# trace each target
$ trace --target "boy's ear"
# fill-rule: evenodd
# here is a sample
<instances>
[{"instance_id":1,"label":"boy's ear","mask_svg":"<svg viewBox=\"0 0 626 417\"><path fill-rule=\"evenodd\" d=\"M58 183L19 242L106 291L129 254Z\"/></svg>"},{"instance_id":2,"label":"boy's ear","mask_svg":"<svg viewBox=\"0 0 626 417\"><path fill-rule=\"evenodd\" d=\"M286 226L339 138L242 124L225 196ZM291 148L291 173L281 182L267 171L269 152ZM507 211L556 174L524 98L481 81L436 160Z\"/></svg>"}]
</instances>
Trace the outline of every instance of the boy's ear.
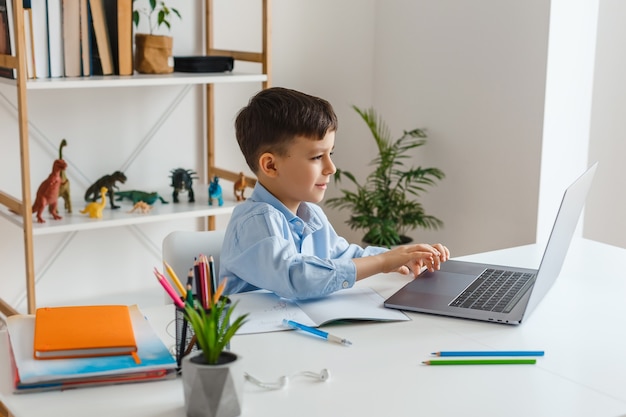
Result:
<instances>
[{"instance_id":1,"label":"boy's ear","mask_svg":"<svg viewBox=\"0 0 626 417\"><path fill-rule=\"evenodd\" d=\"M269 177L274 177L277 175L276 158L271 152L267 152L262 154L259 158L259 168L262 173Z\"/></svg>"}]
</instances>

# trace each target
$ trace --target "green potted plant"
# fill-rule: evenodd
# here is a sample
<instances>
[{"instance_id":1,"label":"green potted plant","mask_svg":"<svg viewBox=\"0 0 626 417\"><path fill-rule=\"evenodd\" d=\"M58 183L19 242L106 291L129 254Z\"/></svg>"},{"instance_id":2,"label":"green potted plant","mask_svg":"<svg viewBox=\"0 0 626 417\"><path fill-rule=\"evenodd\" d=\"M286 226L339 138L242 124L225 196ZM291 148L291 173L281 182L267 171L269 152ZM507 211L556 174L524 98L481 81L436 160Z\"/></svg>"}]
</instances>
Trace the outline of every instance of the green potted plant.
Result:
<instances>
[{"instance_id":1,"label":"green potted plant","mask_svg":"<svg viewBox=\"0 0 626 417\"><path fill-rule=\"evenodd\" d=\"M372 172L361 182L349 171L338 169L334 177L335 183L340 183L344 177L355 185L357 190L340 189L342 196L328 199L326 203L329 207L348 210L351 215L346 222L352 230L365 230L363 241L368 244L387 247L410 242L411 238L406 236L407 231L420 227L427 229L438 229L444 223L435 216L426 214L422 205L417 199L426 187L435 185L436 181L444 178L444 174L439 168L424 168L405 165L410 159L409 151L425 144L427 136L425 131L419 128L404 132L400 138L394 140L387 125L373 108L363 109L356 106L352 106L367 125L377 145L378 155L368 164L374 167Z\"/></svg>"},{"instance_id":2,"label":"green potted plant","mask_svg":"<svg viewBox=\"0 0 626 417\"><path fill-rule=\"evenodd\" d=\"M197 354L185 356L182 361L182 376L186 413L188 417L213 417L218 415L222 417L233 417L241 415L242 389L244 378L241 356L227 350L231 339L245 322L247 314L242 315L231 321L231 316L237 303L231 305L230 299L226 297L220 297L217 303L211 298L208 311L198 308L191 303L187 303L185 307L185 316L194 332L195 339L201 351Z\"/></svg>"},{"instance_id":3,"label":"green potted plant","mask_svg":"<svg viewBox=\"0 0 626 417\"><path fill-rule=\"evenodd\" d=\"M147 6L143 6L139 5L141 0L133 0L133 20L135 27L138 27L142 15L148 19L149 33L135 33L135 69L140 73L160 74L173 72L173 57L172 53L173 45L173 37L165 35L155 35L154 32L163 25L169 30L171 29L171 20L173 16L183 19L177 9L167 6L165 1L149 0Z\"/></svg>"}]
</instances>

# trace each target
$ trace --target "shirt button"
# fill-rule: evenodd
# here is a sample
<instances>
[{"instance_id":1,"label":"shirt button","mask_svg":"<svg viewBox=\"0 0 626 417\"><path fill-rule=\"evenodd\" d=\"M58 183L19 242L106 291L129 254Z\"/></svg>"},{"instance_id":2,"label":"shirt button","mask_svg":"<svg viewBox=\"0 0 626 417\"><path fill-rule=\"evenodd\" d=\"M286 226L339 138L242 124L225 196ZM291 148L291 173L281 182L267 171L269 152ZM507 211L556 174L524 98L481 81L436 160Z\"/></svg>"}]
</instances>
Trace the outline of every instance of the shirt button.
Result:
<instances>
[{"instance_id":1,"label":"shirt button","mask_svg":"<svg viewBox=\"0 0 626 417\"><path fill-rule=\"evenodd\" d=\"M342 284L342 288L345 289L349 287L349 285L348 281L344 281Z\"/></svg>"}]
</instances>

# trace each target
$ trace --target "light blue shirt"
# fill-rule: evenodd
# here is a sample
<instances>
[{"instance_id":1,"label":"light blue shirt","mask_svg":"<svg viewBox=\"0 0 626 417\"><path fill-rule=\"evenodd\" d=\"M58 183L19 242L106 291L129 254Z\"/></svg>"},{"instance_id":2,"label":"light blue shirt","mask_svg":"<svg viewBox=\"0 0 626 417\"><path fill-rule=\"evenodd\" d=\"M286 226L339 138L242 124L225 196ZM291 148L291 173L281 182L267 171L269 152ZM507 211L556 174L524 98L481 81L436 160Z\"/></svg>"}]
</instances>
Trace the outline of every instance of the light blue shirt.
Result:
<instances>
[{"instance_id":1,"label":"light blue shirt","mask_svg":"<svg viewBox=\"0 0 626 417\"><path fill-rule=\"evenodd\" d=\"M296 216L258 182L250 197L235 208L228 224L220 257L220 279L228 277L225 294L230 294L259 289L269 290L282 297L290 299L307 299L321 297L341 289L352 287L356 280L356 267L352 259L382 253L388 249L377 247L368 247L364 249L356 244L350 244L336 233L320 207L311 203L301 203Z\"/></svg>"}]
</instances>

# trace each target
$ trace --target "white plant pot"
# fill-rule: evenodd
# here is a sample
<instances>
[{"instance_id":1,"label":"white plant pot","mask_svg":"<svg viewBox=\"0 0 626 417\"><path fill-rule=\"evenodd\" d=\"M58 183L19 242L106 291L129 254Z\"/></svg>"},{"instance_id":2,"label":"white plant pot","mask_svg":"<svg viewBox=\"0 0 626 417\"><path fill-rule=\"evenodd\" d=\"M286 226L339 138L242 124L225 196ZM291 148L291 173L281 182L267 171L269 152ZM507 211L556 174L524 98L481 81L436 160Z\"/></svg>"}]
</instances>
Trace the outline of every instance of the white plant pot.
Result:
<instances>
[{"instance_id":1,"label":"white plant pot","mask_svg":"<svg viewBox=\"0 0 626 417\"><path fill-rule=\"evenodd\" d=\"M182 361L182 376L185 408L187 417L236 417L242 413L242 400L244 379L243 362L241 357L231 352L223 352L222 356L231 362L213 365L207 364L203 362L201 353L185 356Z\"/></svg>"}]
</instances>

